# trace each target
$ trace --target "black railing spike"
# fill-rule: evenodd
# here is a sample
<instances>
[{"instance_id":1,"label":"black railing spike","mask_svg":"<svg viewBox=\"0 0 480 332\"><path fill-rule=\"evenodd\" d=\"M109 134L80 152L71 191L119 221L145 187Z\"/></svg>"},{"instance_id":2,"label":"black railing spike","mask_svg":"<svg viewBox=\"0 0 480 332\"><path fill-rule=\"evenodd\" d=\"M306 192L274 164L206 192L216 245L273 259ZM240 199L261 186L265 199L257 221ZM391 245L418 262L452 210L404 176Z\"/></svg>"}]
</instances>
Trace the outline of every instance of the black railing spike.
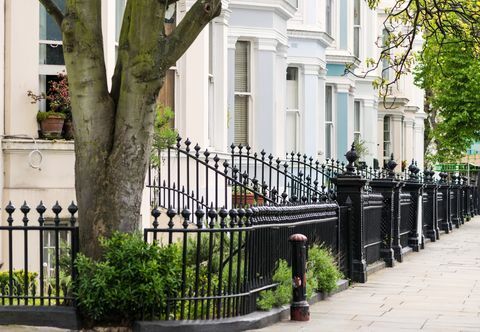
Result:
<instances>
[{"instance_id":1,"label":"black railing spike","mask_svg":"<svg viewBox=\"0 0 480 332\"><path fill-rule=\"evenodd\" d=\"M40 201L39 205L36 208L36 210L39 215L38 221L41 227L44 224L45 220L43 216L43 215L46 211L47 210L44 204L43 205L43 201Z\"/></svg>"},{"instance_id":2,"label":"black railing spike","mask_svg":"<svg viewBox=\"0 0 480 332\"><path fill-rule=\"evenodd\" d=\"M30 208L27 204L25 200L20 209L20 210L24 215L23 219L22 220L25 226L27 226L29 220L28 217L28 213L30 212Z\"/></svg>"},{"instance_id":3,"label":"black railing spike","mask_svg":"<svg viewBox=\"0 0 480 332\"><path fill-rule=\"evenodd\" d=\"M170 229L174 227L174 223L173 220L177 213L176 212L173 208L174 207L170 206L166 213L169 219L168 226Z\"/></svg>"},{"instance_id":4,"label":"black railing spike","mask_svg":"<svg viewBox=\"0 0 480 332\"><path fill-rule=\"evenodd\" d=\"M210 153L207 148L204 152L205 160L206 164L207 162L208 164L209 160Z\"/></svg>"},{"instance_id":5,"label":"black railing spike","mask_svg":"<svg viewBox=\"0 0 480 332\"><path fill-rule=\"evenodd\" d=\"M70 205L69 205L67 209L69 212L71 216L70 219L70 223L72 227L75 225L76 221L75 213L76 214L78 210L78 208L74 202L73 199Z\"/></svg>"},{"instance_id":6,"label":"black railing spike","mask_svg":"<svg viewBox=\"0 0 480 332\"><path fill-rule=\"evenodd\" d=\"M228 211L224 208L226 207L222 207L219 212L218 215L219 215L221 219L220 224L221 228L225 228L226 227L225 220L228 215Z\"/></svg>"},{"instance_id":7,"label":"black railing spike","mask_svg":"<svg viewBox=\"0 0 480 332\"><path fill-rule=\"evenodd\" d=\"M185 142L186 147L186 151L187 153L190 152L190 146L192 143L188 137Z\"/></svg>"},{"instance_id":8,"label":"black railing spike","mask_svg":"<svg viewBox=\"0 0 480 332\"><path fill-rule=\"evenodd\" d=\"M151 212L152 217L153 215L154 220L152 224L154 228L158 228L159 224L158 219L160 217L161 213L157 206Z\"/></svg>"},{"instance_id":9,"label":"black railing spike","mask_svg":"<svg viewBox=\"0 0 480 332\"><path fill-rule=\"evenodd\" d=\"M230 146L230 147L232 151L232 154L234 152L235 148L236 147L234 143L233 142Z\"/></svg>"},{"instance_id":10,"label":"black railing spike","mask_svg":"<svg viewBox=\"0 0 480 332\"><path fill-rule=\"evenodd\" d=\"M213 159L215 163L215 168L218 168L218 162L220 161L220 157L219 159L218 154L216 154Z\"/></svg>"},{"instance_id":11,"label":"black railing spike","mask_svg":"<svg viewBox=\"0 0 480 332\"><path fill-rule=\"evenodd\" d=\"M181 148L181 141L182 139L180 135L177 135L176 142L177 140L177 144L176 145L178 149Z\"/></svg>"},{"instance_id":12,"label":"black railing spike","mask_svg":"<svg viewBox=\"0 0 480 332\"><path fill-rule=\"evenodd\" d=\"M184 220L182 224L182 225L185 229L188 228L188 222L191 215L191 211L186 207L182 210L181 214Z\"/></svg>"},{"instance_id":13,"label":"black railing spike","mask_svg":"<svg viewBox=\"0 0 480 332\"><path fill-rule=\"evenodd\" d=\"M230 225L229 225L232 229L235 225L236 219L238 215L237 209L230 209L230 212L229 210L228 214L230 218Z\"/></svg>"},{"instance_id":14,"label":"black railing spike","mask_svg":"<svg viewBox=\"0 0 480 332\"><path fill-rule=\"evenodd\" d=\"M197 210L195 212L196 220L196 224L199 229L202 229L203 227L203 217L205 216L205 212L202 210L200 204L197 208Z\"/></svg>"},{"instance_id":15,"label":"black railing spike","mask_svg":"<svg viewBox=\"0 0 480 332\"><path fill-rule=\"evenodd\" d=\"M201 148L198 143L197 143L194 148L195 152L196 150L195 155L195 157L198 158L200 154L199 153L199 152Z\"/></svg>"},{"instance_id":16,"label":"black railing spike","mask_svg":"<svg viewBox=\"0 0 480 332\"><path fill-rule=\"evenodd\" d=\"M54 220L55 225L59 226L58 225L60 224L60 220L59 216L60 212L61 214L62 208L59 204L57 200L55 204L52 208L52 212L53 211L55 215Z\"/></svg>"}]
</instances>

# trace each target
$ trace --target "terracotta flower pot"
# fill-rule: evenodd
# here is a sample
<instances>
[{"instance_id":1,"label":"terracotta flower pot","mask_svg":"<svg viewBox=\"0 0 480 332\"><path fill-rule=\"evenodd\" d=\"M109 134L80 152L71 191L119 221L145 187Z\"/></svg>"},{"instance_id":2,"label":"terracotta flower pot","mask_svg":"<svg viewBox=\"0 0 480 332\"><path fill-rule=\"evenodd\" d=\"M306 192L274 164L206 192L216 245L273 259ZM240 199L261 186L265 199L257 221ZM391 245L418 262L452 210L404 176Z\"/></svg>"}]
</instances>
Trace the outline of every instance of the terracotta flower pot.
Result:
<instances>
[{"instance_id":1,"label":"terracotta flower pot","mask_svg":"<svg viewBox=\"0 0 480 332\"><path fill-rule=\"evenodd\" d=\"M41 121L40 125L43 137L47 138L48 139L61 138L64 122L64 118L60 116L55 116L53 115Z\"/></svg>"},{"instance_id":2,"label":"terracotta flower pot","mask_svg":"<svg viewBox=\"0 0 480 332\"><path fill-rule=\"evenodd\" d=\"M256 205L263 205L264 201L263 197L258 196L256 201L253 193L242 193L241 195L233 192L232 197L232 201L234 206L238 206L239 207L245 205L251 206Z\"/></svg>"}]
</instances>

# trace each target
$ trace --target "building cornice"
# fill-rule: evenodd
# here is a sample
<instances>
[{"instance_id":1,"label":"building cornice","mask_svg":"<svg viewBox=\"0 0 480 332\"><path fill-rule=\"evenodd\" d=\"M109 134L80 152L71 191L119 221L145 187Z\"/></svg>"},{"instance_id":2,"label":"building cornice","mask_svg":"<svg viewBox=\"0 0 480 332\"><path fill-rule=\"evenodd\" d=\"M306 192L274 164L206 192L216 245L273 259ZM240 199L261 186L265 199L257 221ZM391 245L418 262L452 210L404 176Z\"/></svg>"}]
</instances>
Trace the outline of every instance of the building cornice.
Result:
<instances>
[{"instance_id":1,"label":"building cornice","mask_svg":"<svg viewBox=\"0 0 480 332\"><path fill-rule=\"evenodd\" d=\"M258 28L242 27L230 26L228 30L229 30L228 38L231 40L235 39L244 38L248 38L254 40L265 40L269 39L274 40L283 45L288 45L288 39L286 35L276 29L268 28ZM229 48L231 45L229 41Z\"/></svg>"},{"instance_id":2,"label":"building cornice","mask_svg":"<svg viewBox=\"0 0 480 332\"><path fill-rule=\"evenodd\" d=\"M282 17L287 20L293 18L297 10L297 8L293 5L294 0L258 0L254 1L250 0L231 0L230 4L230 8L239 8L257 10L272 10L276 13Z\"/></svg>"},{"instance_id":3,"label":"building cornice","mask_svg":"<svg viewBox=\"0 0 480 332\"><path fill-rule=\"evenodd\" d=\"M295 38L313 40L317 41L326 48L331 46L334 40L332 37L325 32L318 30L312 30L298 26L298 27L291 28L287 29L287 34L289 38Z\"/></svg>"},{"instance_id":4,"label":"building cornice","mask_svg":"<svg viewBox=\"0 0 480 332\"><path fill-rule=\"evenodd\" d=\"M351 54L346 51L342 50L341 51L329 49L327 49L326 54L326 59L328 64L334 64L351 65L350 71L351 70L355 70L360 64L360 60Z\"/></svg>"}]
</instances>

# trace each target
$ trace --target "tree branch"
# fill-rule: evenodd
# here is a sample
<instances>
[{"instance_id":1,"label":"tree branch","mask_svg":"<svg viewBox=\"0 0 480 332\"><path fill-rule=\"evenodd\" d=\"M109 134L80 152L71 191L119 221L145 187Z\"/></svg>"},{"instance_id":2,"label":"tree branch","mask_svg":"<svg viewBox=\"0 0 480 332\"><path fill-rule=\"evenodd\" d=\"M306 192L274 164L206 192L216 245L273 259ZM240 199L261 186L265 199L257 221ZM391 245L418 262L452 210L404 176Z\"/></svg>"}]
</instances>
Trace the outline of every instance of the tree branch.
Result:
<instances>
[{"instance_id":1,"label":"tree branch","mask_svg":"<svg viewBox=\"0 0 480 332\"><path fill-rule=\"evenodd\" d=\"M52 16L60 28L64 17L64 15L60 9L53 1L54 0L39 0L45 8L48 14Z\"/></svg>"},{"instance_id":2,"label":"tree branch","mask_svg":"<svg viewBox=\"0 0 480 332\"><path fill-rule=\"evenodd\" d=\"M206 25L214 18L220 15L221 11L221 0L197 0L193 6L190 9L174 31L165 39L163 51L164 61L167 68L174 65L176 62L185 52L194 41Z\"/></svg>"}]
</instances>

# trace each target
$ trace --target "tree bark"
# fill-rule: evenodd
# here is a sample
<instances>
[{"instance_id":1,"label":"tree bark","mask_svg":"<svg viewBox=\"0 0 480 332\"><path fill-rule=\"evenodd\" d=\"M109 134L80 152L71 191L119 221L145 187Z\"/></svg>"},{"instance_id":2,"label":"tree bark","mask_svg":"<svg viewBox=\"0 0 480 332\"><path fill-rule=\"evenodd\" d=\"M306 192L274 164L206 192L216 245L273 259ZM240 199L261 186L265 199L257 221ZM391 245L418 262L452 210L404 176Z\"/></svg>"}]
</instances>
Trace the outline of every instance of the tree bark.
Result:
<instances>
[{"instance_id":1,"label":"tree bark","mask_svg":"<svg viewBox=\"0 0 480 332\"><path fill-rule=\"evenodd\" d=\"M75 162L76 191L79 210L80 250L89 257L97 258L102 254L98 238L110 236L114 231L133 232L139 229L140 209L145 177L151 149L156 98L163 84L166 72L187 49L211 19L220 14L222 0L197 0L175 30L167 37L164 30L165 1L153 0L129 0L126 6L120 38L118 57L112 84L112 90L108 92L101 28L101 0L67 0L66 14L55 12L62 29L65 61L69 80L75 135ZM49 1L40 0L43 4Z\"/></svg>"}]
</instances>

